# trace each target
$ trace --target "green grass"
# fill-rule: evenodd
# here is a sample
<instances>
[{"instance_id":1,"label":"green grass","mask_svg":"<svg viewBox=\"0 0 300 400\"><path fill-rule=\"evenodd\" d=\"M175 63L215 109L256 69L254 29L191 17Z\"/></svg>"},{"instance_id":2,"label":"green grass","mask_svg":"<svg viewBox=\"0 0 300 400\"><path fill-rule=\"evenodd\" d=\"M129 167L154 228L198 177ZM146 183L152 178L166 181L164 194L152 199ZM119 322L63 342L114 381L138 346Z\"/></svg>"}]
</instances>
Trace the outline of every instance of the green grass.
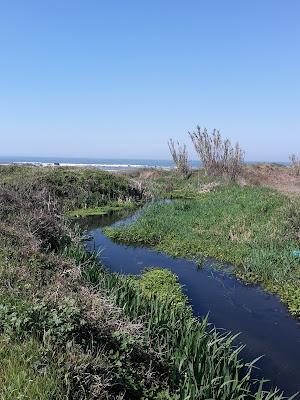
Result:
<instances>
[{"instance_id":1,"label":"green grass","mask_svg":"<svg viewBox=\"0 0 300 400\"><path fill-rule=\"evenodd\" d=\"M220 334L208 323L207 319L199 320L192 316L191 309L187 306L185 297L180 293L176 277L169 271L157 269L152 269L143 273L138 283L133 279L99 269L96 265L86 263L84 275L99 290L107 292L130 320L148 327L143 333L143 339L150 349L154 348L171 367L170 373L174 380L176 392L169 397L161 397L165 399L183 400L208 399L235 399L278 400L283 398L278 390L264 392L262 383L256 383L251 379L252 373L252 364L245 365L239 358L241 349L233 346L234 337L229 334Z\"/></svg>"},{"instance_id":2,"label":"green grass","mask_svg":"<svg viewBox=\"0 0 300 400\"><path fill-rule=\"evenodd\" d=\"M233 346L234 336L216 331L205 319L194 318L175 276L170 271L154 269L145 271L138 279L108 272L99 265L96 254L87 255L77 231L70 231L70 224L63 218L58 218L57 213L81 207L98 207L118 201L136 200L135 192L127 179L89 170L85 171L65 169L42 169L11 167L0 169L0 194L2 199L0 233L0 392L3 399L54 399L67 398L75 400L104 399L194 400L209 399L230 400L235 399L278 400L283 397L277 391L264 393L261 386L253 382L251 368L240 357L240 350ZM188 212L187 202L176 202L176 213ZM58 238L58 246L43 245L50 238ZM53 194L63 207L56 208L56 202L49 202Z\"/></svg>"},{"instance_id":3,"label":"green grass","mask_svg":"<svg viewBox=\"0 0 300 400\"><path fill-rule=\"evenodd\" d=\"M162 170L154 170L152 176L143 179L143 175L139 178L143 185L146 193L151 197L157 198L188 199L197 199L203 190L206 190L209 185L218 185L223 183L224 179L220 177L207 176L203 168L196 171L191 171L190 175L187 177L181 175L175 170L166 171Z\"/></svg>"},{"instance_id":4,"label":"green grass","mask_svg":"<svg viewBox=\"0 0 300 400\"><path fill-rule=\"evenodd\" d=\"M60 387L60 383L52 366L49 365L48 361L42 358L43 350L42 346L33 338L20 342L15 342L10 340L6 337L0 335L0 396L1 400L36 400L63 399L62 392Z\"/></svg>"},{"instance_id":5,"label":"green grass","mask_svg":"<svg viewBox=\"0 0 300 400\"><path fill-rule=\"evenodd\" d=\"M140 277L137 281L142 292L145 297L150 297L154 295L163 300L167 300L176 307L187 307L187 298L183 293L181 285L178 282L176 275L166 269L153 268L143 271Z\"/></svg>"},{"instance_id":6,"label":"green grass","mask_svg":"<svg viewBox=\"0 0 300 400\"><path fill-rule=\"evenodd\" d=\"M106 228L105 231L108 236L115 240L127 243L136 243L156 248L173 256L182 256L196 259L200 256L212 257L242 267L235 271L247 280L261 282L269 289L278 292L288 304L292 313L300 315L300 259L291 255L292 250L300 248L300 244L296 237L300 227L299 202L290 199L270 189L250 187L227 186L208 193L204 193L196 200L176 200L170 204L157 203L147 207L144 214L133 225L114 228Z\"/></svg>"},{"instance_id":7,"label":"green grass","mask_svg":"<svg viewBox=\"0 0 300 400\"><path fill-rule=\"evenodd\" d=\"M112 204L102 206L98 207L88 208L84 208L78 209L71 211L66 212L65 215L72 218L82 218L90 216L97 216L104 215L108 214L112 212L125 210L134 209L136 206L136 204L132 202L126 201L128 202L116 202Z\"/></svg>"},{"instance_id":8,"label":"green grass","mask_svg":"<svg viewBox=\"0 0 300 400\"><path fill-rule=\"evenodd\" d=\"M202 194L201 199L185 201L177 200L171 203L159 203L148 206L142 216L133 225L117 228L106 228L105 232L112 238L128 242L138 242L145 245L154 246L172 255L179 256L195 256L199 254L216 257L221 260L225 260L241 265L249 253L254 240L266 234L266 230L274 229L269 220L282 212L280 210L286 198L266 189L231 187L226 187L210 193Z\"/></svg>"},{"instance_id":9,"label":"green grass","mask_svg":"<svg viewBox=\"0 0 300 400\"><path fill-rule=\"evenodd\" d=\"M141 193L134 186L128 178L121 175L90 168L54 167L7 166L0 166L0 183L7 185L11 185L19 190L24 185L25 189L31 187L35 190L41 189L46 186L53 195L63 203L63 207L65 211L70 211L83 208L90 208L101 207L113 202L131 200L133 201L141 199Z\"/></svg>"}]
</instances>

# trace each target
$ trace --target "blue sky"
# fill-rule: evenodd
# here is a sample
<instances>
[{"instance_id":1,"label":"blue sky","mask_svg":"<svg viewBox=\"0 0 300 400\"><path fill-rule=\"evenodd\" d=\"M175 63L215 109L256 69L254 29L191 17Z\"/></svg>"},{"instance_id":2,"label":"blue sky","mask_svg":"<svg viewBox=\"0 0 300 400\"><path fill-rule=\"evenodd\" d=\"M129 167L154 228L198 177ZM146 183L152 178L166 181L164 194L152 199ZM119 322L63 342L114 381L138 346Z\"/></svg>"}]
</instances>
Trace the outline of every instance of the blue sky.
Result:
<instances>
[{"instance_id":1,"label":"blue sky","mask_svg":"<svg viewBox=\"0 0 300 400\"><path fill-rule=\"evenodd\" d=\"M154 0L148 1L118 0L35 0L5 0L0 2L0 155L22 155L145 158L168 158L167 139L171 137L188 143L194 157L187 133L198 124L209 129L217 128L234 141L238 140L244 149L248 160L286 160L291 152L300 152L300 1L296 0L235 0L204 1L198 0Z\"/></svg>"}]
</instances>

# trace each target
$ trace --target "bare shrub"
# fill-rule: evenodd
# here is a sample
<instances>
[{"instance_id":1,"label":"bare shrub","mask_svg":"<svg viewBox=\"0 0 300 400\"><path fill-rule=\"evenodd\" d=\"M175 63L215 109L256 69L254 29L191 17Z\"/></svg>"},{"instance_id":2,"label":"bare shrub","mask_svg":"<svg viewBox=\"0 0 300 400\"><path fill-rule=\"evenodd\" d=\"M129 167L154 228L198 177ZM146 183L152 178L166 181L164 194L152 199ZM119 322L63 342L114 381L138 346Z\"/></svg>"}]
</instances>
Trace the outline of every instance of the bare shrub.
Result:
<instances>
[{"instance_id":1,"label":"bare shrub","mask_svg":"<svg viewBox=\"0 0 300 400\"><path fill-rule=\"evenodd\" d=\"M178 172L182 174L183 175L188 175L190 169L188 163L188 154L185 143L181 146L177 140L177 146L175 143L171 138L168 142L168 146L173 160L177 168Z\"/></svg>"},{"instance_id":2,"label":"bare shrub","mask_svg":"<svg viewBox=\"0 0 300 400\"><path fill-rule=\"evenodd\" d=\"M207 174L212 175L224 175L234 179L240 174L244 159L244 152L240 147L238 143L232 145L230 139L223 139L219 130L214 129L210 134L206 128L201 129L198 125L195 132L188 132Z\"/></svg>"},{"instance_id":3,"label":"bare shrub","mask_svg":"<svg viewBox=\"0 0 300 400\"><path fill-rule=\"evenodd\" d=\"M55 250L65 245L68 240L67 224L62 220L61 213L61 205L53 194L45 186L38 189L30 184L21 182L17 184L7 185L0 184L0 217L2 224L0 229L0 233L5 229L6 233L5 236L11 238L15 245L21 244L26 250L29 253L38 249L51 250Z\"/></svg>"},{"instance_id":4,"label":"bare shrub","mask_svg":"<svg viewBox=\"0 0 300 400\"><path fill-rule=\"evenodd\" d=\"M298 157L294 154L293 154L289 156L289 159L291 163L291 167L292 171L295 176L300 176L300 162L299 157Z\"/></svg>"}]
</instances>

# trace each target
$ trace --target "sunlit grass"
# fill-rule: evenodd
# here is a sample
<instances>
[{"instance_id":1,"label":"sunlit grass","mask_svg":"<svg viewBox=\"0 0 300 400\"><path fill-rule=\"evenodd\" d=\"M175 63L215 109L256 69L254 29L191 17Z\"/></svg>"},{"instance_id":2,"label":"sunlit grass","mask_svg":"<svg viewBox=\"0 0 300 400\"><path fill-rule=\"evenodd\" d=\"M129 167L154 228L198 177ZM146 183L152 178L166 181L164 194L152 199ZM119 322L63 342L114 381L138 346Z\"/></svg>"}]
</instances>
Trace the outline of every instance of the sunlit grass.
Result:
<instances>
[{"instance_id":1,"label":"sunlit grass","mask_svg":"<svg viewBox=\"0 0 300 400\"><path fill-rule=\"evenodd\" d=\"M293 200L270 189L250 187L227 186L208 193L204 193L196 200L175 200L171 203L159 203L149 205L139 219L132 225L105 229L106 234L115 240L130 243L135 243L156 248L173 256L182 256L190 258L197 258L201 256L212 257L241 267L235 271L248 280L261 282L268 288L281 294L282 299L288 302L291 311L295 314L300 313L300 293L299 289L300 277L299 269L300 265L300 259L292 255L292 251L299 248L300 244L297 239L299 202Z\"/></svg>"},{"instance_id":2,"label":"sunlit grass","mask_svg":"<svg viewBox=\"0 0 300 400\"><path fill-rule=\"evenodd\" d=\"M0 396L1 400L38 400L61 399L63 398L59 382L54 371L42 357L42 347L38 342L31 338L21 343L12 341L2 336L0 339Z\"/></svg>"}]
</instances>

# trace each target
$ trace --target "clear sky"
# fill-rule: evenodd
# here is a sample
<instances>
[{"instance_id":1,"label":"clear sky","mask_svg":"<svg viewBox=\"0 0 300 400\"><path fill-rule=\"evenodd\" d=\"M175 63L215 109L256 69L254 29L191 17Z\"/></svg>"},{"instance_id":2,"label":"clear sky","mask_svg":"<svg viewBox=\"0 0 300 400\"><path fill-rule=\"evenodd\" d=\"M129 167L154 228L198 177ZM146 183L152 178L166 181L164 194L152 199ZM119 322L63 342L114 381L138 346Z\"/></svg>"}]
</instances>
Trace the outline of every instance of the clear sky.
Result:
<instances>
[{"instance_id":1,"label":"clear sky","mask_svg":"<svg viewBox=\"0 0 300 400\"><path fill-rule=\"evenodd\" d=\"M168 158L167 139L171 137L189 143L187 132L198 124L209 129L216 128L233 140L238 140L245 150L248 160L286 160L291 152L300 153L300 0L147 0L18 0L1 0L0 8L0 155L21 155L144 158Z\"/></svg>"}]
</instances>

